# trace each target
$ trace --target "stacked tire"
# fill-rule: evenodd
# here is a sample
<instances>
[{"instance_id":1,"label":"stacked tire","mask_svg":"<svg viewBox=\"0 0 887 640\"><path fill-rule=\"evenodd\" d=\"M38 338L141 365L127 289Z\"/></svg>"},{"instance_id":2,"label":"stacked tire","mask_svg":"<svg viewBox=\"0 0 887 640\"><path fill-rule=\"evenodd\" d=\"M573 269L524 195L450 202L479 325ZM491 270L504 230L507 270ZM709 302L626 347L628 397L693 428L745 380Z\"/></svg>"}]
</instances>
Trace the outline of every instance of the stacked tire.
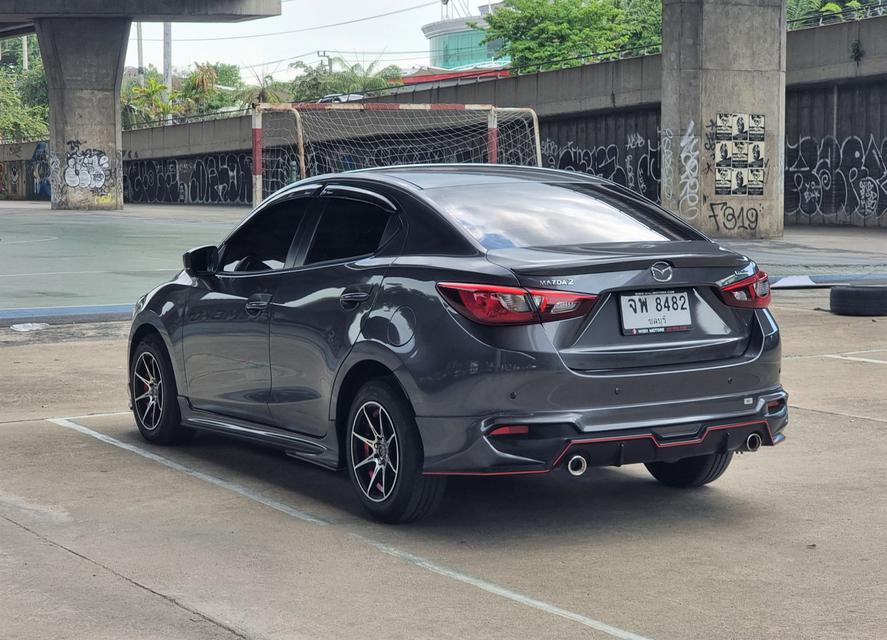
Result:
<instances>
[{"instance_id":1,"label":"stacked tire","mask_svg":"<svg viewBox=\"0 0 887 640\"><path fill-rule=\"evenodd\" d=\"M882 316L887 315L887 285L859 285L855 286L834 286L830 292L830 310L837 315L860 316Z\"/></svg>"}]
</instances>

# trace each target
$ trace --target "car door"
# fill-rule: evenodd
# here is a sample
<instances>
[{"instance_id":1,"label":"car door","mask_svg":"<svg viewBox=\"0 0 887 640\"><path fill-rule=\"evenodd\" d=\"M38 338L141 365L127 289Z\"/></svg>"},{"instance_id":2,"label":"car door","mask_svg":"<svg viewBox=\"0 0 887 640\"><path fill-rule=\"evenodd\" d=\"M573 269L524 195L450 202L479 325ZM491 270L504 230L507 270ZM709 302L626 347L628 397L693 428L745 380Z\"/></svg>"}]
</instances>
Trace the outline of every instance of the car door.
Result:
<instances>
[{"instance_id":1,"label":"car door","mask_svg":"<svg viewBox=\"0 0 887 640\"><path fill-rule=\"evenodd\" d=\"M358 338L364 318L371 308L387 268L394 258L396 245L402 240L403 223L392 201L384 196L359 188L329 184L318 199L322 207L310 241L300 250L294 274L278 283L271 309L271 355L272 389L269 407L276 426L322 437L329 428L330 395L338 368Z\"/></svg>"},{"instance_id":2,"label":"car door","mask_svg":"<svg viewBox=\"0 0 887 640\"><path fill-rule=\"evenodd\" d=\"M264 423L270 422L267 404L271 386L269 351L269 305L279 282L294 261L299 229L309 221L315 187L268 204L241 224L220 247L219 268L213 276L197 279L190 292L183 339L184 362L190 400L193 408Z\"/></svg>"}]
</instances>

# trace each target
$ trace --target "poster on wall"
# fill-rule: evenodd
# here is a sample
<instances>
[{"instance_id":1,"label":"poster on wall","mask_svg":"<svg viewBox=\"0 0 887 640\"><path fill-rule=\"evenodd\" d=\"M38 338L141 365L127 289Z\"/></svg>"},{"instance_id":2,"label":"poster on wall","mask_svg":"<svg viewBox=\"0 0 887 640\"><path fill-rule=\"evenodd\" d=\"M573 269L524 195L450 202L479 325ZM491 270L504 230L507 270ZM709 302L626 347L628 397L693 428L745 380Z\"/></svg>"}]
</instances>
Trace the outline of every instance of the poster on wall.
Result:
<instances>
[{"instance_id":1,"label":"poster on wall","mask_svg":"<svg viewBox=\"0 0 887 640\"><path fill-rule=\"evenodd\" d=\"M750 114L749 119L748 136L748 140L762 142L764 141L765 127L765 116L762 114Z\"/></svg>"},{"instance_id":2,"label":"poster on wall","mask_svg":"<svg viewBox=\"0 0 887 640\"><path fill-rule=\"evenodd\" d=\"M716 143L716 167L726 167L728 168L732 166L732 143L728 141L721 141Z\"/></svg>"},{"instance_id":3,"label":"poster on wall","mask_svg":"<svg viewBox=\"0 0 887 640\"><path fill-rule=\"evenodd\" d=\"M748 161L748 168L763 168L764 164L765 147L765 143L761 142L749 142Z\"/></svg>"},{"instance_id":4,"label":"poster on wall","mask_svg":"<svg viewBox=\"0 0 887 640\"><path fill-rule=\"evenodd\" d=\"M732 187L732 195L747 195L748 169L732 169L733 176Z\"/></svg>"},{"instance_id":5,"label":"poster on wall","mask_svg":"<svg viewBox=\"0 0 887 640\"><path fill-rule=\"evenodd\" d=\"M748 169L747 195L752 196L763 196L764 184L764 169Z\"/></svg>"},{"instance_id":6,"label":"poster on wall","mask_svg":"<svg viewBox=\"0 0 887 640\"><path fill-rule=\"evenodd\" d=\"M715 195L731 195L732 191L732 170L729 168L716 168L715 187Z\"/></svg>"},{"instance_id":7,"label":"poster on wall","mask_svg":"<svg viewBox=\"0 0 887 640\"><path fill-rule=\"evenodd\" d=\"M715 137L716 141L728 141L732 140L733 114L729 113L718 113L716 122Z\"/></svg>"},{"instance_id":8,"label":"poster on wall","mask_svg":"<svg viewBox=\"0 0 887 640\"><path fill-rule=\"evenodd\" d=\"M749 125L749 118L748 114L740 113L736 113L732 115L732 139L735 141L747 141L749 138L748 123Z\"/></svg>"},{"instance_id":9,"label":"poster on wall","mask_svg":"<svg viewBox=\"0 0 887 640\"><path fill-rule=\"evenodd\" d=\"M732 154L732 167L741 169L748 167L748 143L743 141L734 141L732 144L733 153Z\"/></svg>"}]
</instances>

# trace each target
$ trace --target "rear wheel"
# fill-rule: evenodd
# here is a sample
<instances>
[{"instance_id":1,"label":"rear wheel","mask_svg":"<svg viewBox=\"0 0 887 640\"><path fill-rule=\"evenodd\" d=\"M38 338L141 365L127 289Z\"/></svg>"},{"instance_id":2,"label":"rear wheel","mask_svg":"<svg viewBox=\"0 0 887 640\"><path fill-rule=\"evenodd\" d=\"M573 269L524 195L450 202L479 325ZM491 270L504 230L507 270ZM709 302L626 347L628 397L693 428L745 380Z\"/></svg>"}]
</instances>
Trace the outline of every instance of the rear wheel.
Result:
<instances>
[{"instance_id":1,"label":"rear wheel","mask_svg":"<svg viewBox=\"0 0 887 640\"><path fill-rule=\"evenodd\" d=\"M376 519L390 523L402 523L420 519L435 509L443 498L445 478L422 476L424 457L418 430L411 407L394 384L386 380L375 380L367 383L357 393L349 413L346 437L347 465L350 478L365 509Z\"/></svg>"},{"instance_id":2,"label":"rear wheel","mask_svg":"<svg viewBox=\"0 0 887 640\"><path fill-rule=\"evenodd\" d=\"M149 336L140 342L133 353L130 374L133 412L137 427L145 440L157 444L172 444L189 440L194 434L193 430L182 426L173 371L164 344L157 336Z\"/></svg>"},{"instance_id":3,"label":"rear wheel","mask_svg":"<svg viewBox=\"0 0 887 640\"><path fill-rule=\"evenodd\" d=\"M714 481L724 473L732 460L733 452L726 452L686 458L673 462L654 462L644 464L649 472L661 483L667 486L679 488L688 488L699 487Z\"/></svg>"}]
</instances>

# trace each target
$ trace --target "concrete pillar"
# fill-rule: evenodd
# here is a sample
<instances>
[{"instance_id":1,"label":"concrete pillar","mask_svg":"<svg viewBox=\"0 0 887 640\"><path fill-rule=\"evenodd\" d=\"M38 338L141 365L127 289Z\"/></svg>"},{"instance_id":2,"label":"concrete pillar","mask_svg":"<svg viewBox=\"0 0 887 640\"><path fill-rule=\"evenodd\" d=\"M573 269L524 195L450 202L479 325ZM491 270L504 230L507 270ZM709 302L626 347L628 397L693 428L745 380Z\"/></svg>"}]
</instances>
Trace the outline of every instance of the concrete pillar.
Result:
<instances>
[{"instance_id":1,"label":"concrete pillar","mask_svg":"<svg viewBox=\"0 0 887 640\"><path fill-rule=\"evenodd\" d=\"M661 197L664 206L676 212L706 234L721 237L750 238L781 238L783 230L783 178L786 46L785 0L663 0L662 104L661 109Z\"/></svg>"},{"instance_id":2,"label":"concrete pillar","mask_svg":"<svg viewBox=\"0 0 887 640\"><path fill-rule=\"evenodd\" d=\"M127 18L39 18L34 21L44 62L50 102L50 150L49 159L53 209L121 209L123 205L122 182L121 115L119 95L131 20Z\"/></svg>"}]
</instances>

